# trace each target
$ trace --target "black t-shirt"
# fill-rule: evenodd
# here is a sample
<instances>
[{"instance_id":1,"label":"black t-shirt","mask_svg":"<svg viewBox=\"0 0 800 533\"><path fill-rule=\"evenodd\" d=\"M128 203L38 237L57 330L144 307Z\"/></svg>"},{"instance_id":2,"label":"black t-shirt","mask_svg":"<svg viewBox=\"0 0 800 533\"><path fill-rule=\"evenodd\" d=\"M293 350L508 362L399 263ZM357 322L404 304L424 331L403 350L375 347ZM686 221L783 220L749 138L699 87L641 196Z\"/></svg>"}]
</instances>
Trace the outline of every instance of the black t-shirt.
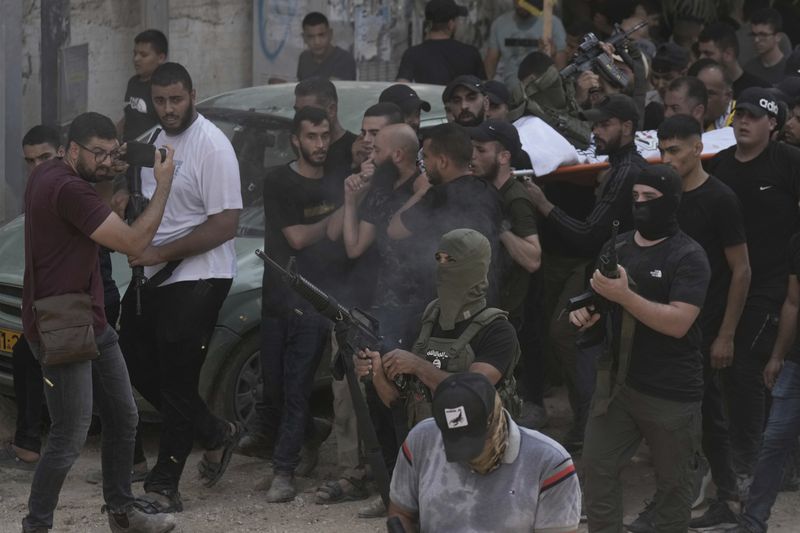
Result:
<instances>
[{"instance_id":1,"label":"black t-shirt","mask_svg":"<svg viewBox=\"0 0 800 533\"><path fill-rule=\"evenodd\" d=\"M318 77L326 79L351 80L356 80L356 65L353 55L339 47L335 46L327 57L320 64L315 60L310 51L306 50L302 52L298 61L297 76L298 82L313 77Z\"/></svg>"},{"instance_id":2,"label":"black t-shirt","mask_svg":"<svg viewBox=\"0 0 800 533\"><path fill-rule=\"evenodd\" d=\"M553 181L544 185L544 191L547 198L551 203L558 206L569 216L577 220L585 220L591 213L596 201L595 189L587 186L566 182ZM569 257L584 257L588 259L593 258L593 254L586 255L586 251L561 238L558 233L546 219L540 219L539 224L539 234L542 247L546 253Z\"/></svg>"},{"instance_id":3,"label":"black t-shirt","mask_svg":"<svg viewBox=\"0 0 800 533\"><path fill-rule=\"evenodd\" d=\"M336 177L342 179L342 185L344 179L351 174L353 161L352 158L352 146L357 137L357 135L347 130L342 136L330 145L324 165L324 171L327 176Z\"/></svg>"},{"instance_id":4,"label":"black t-shirt","mask_svg":"<svg viewBox=\"0 0 800 533\"><path fill-rule=\"evenodd\" d=\"M290 256L296 257L297 272L322 289L337 298L346 270L346 255L341 242L332 242L326 237L301 250L292 250L281 229L292 226L314 224L332 214L340 205L336 199L341 195L339 182L326 177L319 179L309 179L299 174L288 164L272 168L268 171L264 180L265 240L265 249L268 255L281 266L286 265ZM263 283L263 314L281 314L298 301L275 273L265 267Z\"/></svg>"},{"instance_id":5,"label":"black t-shirt","mask_svg":"<svg viewBox=\"0 0 800 533\"><path fill-rule=\"evenodd\" d=\"M710 176L705 182L695 189L683 193L678 213L678 218L681 229L694 240L706 251L711 273L711 277L706 299L699 320L703 336L703 346L707 348L716 337L723 320L731 278L731 274L725 254L725 248L739 245L746 242L744 226L739 200L731 189L715 177Z\"/></svg>"},{"instance_id":6,"label":"black t-shirt","mask_svg":"<svg viewBox=\"0 0 800 533\"><path fill-rule=\"evenodd\" d=\"M686 234L680 231L673 236L653 246L642 247L634 242L634 232L628 232L618 237L618 259L636 285L636 292L645 299L658 303L683 302L702 308L709 281L710 271L705 253L701 247ZM700 350L701 336L699 324L696 320L685 336L679 339L660 333L637 321L635 327L627 380L628 385L643 393L670 400L684 402L701 401L703 394L703 364Z\"/></svg>"},{"instance_id":7,"label":"black t-shirt","mask_svg":"<svg viewBox=\"0 0 800 533\"><path fill-rule=\"evenodd\" d=\"M507 320L497 319L486 326L473 337L469 344L475 355L473 363L477 362L489 364L505 375L513 360L513 355L517 349L518 343L516 331L511 323ZM471 321L466 320L456 323L453 330L446 331L441 328L438 323L434 324L431 335L433 337L449 339L457 339L464 331ZM446 361L442 361L442 370L447 370Z\"/></svg>"},{"instance_id":8,"label":"black t-shirt","mask_svg":"<svg viewBox=\"0 0 800 533\"><path fill-rule=\"evenodd\" d=\"M465 175L451 182L432 187L420 201L400 215L403 224L413 235L409 238L417 240L418 245L419 261L425 270L424 279L433 286L435 272L435 263L433 259L442 236L452 230L462 228L473 229L483 234L490 242L492 249L492 261L489 274L490 290L490 301L493 305L497 295L498 281L497 271L498 243L498 229L500 225L502 209L499 194L493 185L472 175Z\"/></svg>"},{"instance_id":9,"label":"black t-shirt","mask_svg":"<svg viewBox=\"0 0 800 533\"><path fill-rule=\"evenodd\" d=\"M473 75L483 80L486 76L484 65L479 51L473 46L462 43L453 39L430 39L407 49L402 56L397 77L418 83L445 85L460 75Z\"/></svg>"},{"instance_id":10,"label":"black t-shirt","mask_svg":"<svg viewBox=\"0 0 800 533\"><path fill-rule=\"evenodd\" d=\"M414 238L398 240L390 239L386 232L392 215L400 209L413 194L414 175L395 190L389 187L376 187L370 190L360 207L359 212L361 220L375 226L376 233L375 244L379 259L374 305L383 308L396 308L414 305L431 300L430 281L424 278L426 270L420 266L419 255L419 242Z\"/></svg>"},{"instance_id":11,"label":"black t-shirt","mask_svg":"<svg viewBox=\"0 0 800 533\"><path fill-rule=\"evenodd\" d=\"M151 96L151 85L150 81L141 81L138 76L134 76L129 79L125 95L124 116L125 119L122 138L123 142L135 139L157 124L158 119L153 106Z\"/></svg>"},{"instance_id":12,"label":"black t-shirt","mask_svg":"<svg viewBox=\"0 0 800 533\"><path fill-rule=\"evenodd\" d=\"M789 247L790 263L790 272L791 274L800 278L800 234L796 234L791 238ZM787 353L785 359L800 364L800 335L795 340L792 346Z\"/></svg>"},{"instance_id":13,"label":"black t-shirt","mask_svg":"<svg viewBox=\"0 0 800 533\"><path fill-rule=\"evenodd\" d=\"M733 94L734 100L738 98L741 92L750 87L762 87L767 88L772 86L768 82L748 72L743 71L742 75L732 83Z\"/></svg>"},{"instance_id":14,"label":"black t-shirt","mask_svg":"<svg viewBox=\"0 0 800 533\"><path fill-rule=\"evenodd\" d=\"M798 205L800 198L800 149L783 143L770 142L767 148L753 160L741 163L735 159L736 145L724 150L709 161L707 169L732 189L741 203L751 268L751 281L747 303L775 313L779 312L786 295L789 267L788 246L791 236L798 231L800 224Z\"/></svg>"}]
</instances>

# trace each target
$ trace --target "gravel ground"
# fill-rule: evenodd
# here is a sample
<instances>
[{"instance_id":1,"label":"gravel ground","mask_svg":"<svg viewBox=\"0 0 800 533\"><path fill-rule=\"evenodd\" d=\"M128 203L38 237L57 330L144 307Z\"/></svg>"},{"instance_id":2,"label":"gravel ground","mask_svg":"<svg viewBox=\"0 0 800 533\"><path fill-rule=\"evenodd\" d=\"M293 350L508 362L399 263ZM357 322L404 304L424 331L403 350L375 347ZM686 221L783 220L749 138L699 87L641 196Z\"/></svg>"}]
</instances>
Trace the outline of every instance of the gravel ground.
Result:
<instances>
[{"instance_id":1,"label":"gravel ground","mask_svg":"<svg viewBox=\"0 0 800 533\"><path fill-rule=\"evenodd\" d=\"M262 461L235 455L224 478L212 489L205 489L197 479L196 468L201 452L195 451L188 461L181 487L185 511L177 516L179 523L178 531L186 533L283 532L317 533L324 532L360 533L386 531L383 519L360 519L356 517L357 510L366 502L356 502L333 505L315 505L314 489L321 481L335 477L335 443L330 439L323 445L320 464L313 478L300 478L298 484L301 492L294 502L282 504L267 504L259 487L269 473L268 465ZM100 445L99 436L89 438L81 456L66 480L55 517L54 532L82 533L108 531L105 516L99 513L102 502L101 487L84 482L86 474L99 466ZM20 522L25 513L31 474L14 470L0 470L0 533L21 531ZM642 461L634 461L623 473L626 517L633 519L654 489L653 471ZM770 522L770 533L800 532L800 492L780 494ZM547 399L552 421L545 432L553 436L562 434L568 425L569 415L565 394L560 391L555 397ZM13 430L14 405L3 399L0 403L0 438L7 441ZM145 444L148 457L154 461L157 448L157 426L148 427ZM134 485L134 493L141 493L141 485ZM583 524L580 531L587 531Z\"/></svg>"}]
</instances>

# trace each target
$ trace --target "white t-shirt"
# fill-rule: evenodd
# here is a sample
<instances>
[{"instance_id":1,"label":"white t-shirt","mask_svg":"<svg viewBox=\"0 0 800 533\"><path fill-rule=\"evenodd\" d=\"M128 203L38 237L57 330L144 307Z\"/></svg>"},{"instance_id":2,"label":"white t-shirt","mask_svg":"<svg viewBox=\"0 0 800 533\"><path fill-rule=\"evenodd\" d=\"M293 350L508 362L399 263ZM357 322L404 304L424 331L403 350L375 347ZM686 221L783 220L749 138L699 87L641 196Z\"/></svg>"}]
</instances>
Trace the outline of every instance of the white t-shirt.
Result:
<instances>
[{"instance_id":1,"label":"white t-shirt","mask_svg":"<svg viewBox=\"0 0 800 533\"><path fill-rule=\"evenodd\" d=\"M213 215L228 209L242 209L242 204L239 165L231 143L220 129L200 114L188 129L176 136L171 136L162 131L155 141L156 146L171 145L174 149L175 172L171 189L162 220L153 240L153 245L160 245L174 241L186 235ZM183 281L216 278L233 278L236 274L237 265L233 239L205 253L184 259L170 277L162 285ZM152 169L144 168L141 173L143 195L152 198L156 185ZM149 278L165 265L161 264L145 268L145 275Z\"/></svg>"}]
</instances>

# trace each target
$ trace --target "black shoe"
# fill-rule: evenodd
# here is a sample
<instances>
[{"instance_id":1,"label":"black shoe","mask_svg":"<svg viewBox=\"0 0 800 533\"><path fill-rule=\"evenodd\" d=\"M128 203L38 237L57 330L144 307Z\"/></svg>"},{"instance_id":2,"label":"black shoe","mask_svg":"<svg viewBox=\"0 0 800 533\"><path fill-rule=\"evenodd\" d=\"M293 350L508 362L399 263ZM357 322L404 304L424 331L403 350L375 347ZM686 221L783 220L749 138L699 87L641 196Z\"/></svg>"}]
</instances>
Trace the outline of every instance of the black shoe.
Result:
<instances>
[{"instance_id":1,"label":"black shoe","mask_svg":"<svg viewBox=\"0 0 800 533\"><path fill-rule=\"evenodd\" d=\"M731 509L727 501L719 500L714 500L709 506L703 515L689 521L689 528L701 531L708 529L720 529L737 526L738 522L735 514Z\"/></svg>"},{"instance_id":2,"label":"black shoe","mask_svg":"<svg viewBox=\"0 0 800 533\"><path fill-rule=\"evenodd\" d=\"M632 533L657 533L654 525L655 501L647 502L646 503L645 507L633 522L626 526L627 530Z\"/></svg>"},{"instance_id":3,"label":"black shoe","mask_svg":"<svg viewBox=\"0 0 800 533\"><path fill-rule=\"evenodd\" d=\"M148 514L173 513L178 513L184 511L180 494L177 490L162 489L160 490L152 490L148 491L142 496L136 499L133 504L137 508L144 513Z\"/></svg>"}]
</instances>

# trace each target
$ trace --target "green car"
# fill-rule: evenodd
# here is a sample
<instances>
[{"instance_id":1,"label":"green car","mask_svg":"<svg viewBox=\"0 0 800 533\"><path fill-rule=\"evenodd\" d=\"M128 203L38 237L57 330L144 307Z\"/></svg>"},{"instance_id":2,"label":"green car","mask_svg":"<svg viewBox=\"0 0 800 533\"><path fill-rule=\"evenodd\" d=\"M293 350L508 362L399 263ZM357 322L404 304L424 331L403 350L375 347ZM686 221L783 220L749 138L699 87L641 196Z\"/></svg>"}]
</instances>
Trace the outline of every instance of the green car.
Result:
<instances>
[{"instance_id":1,"label":"green car","mask_svg":"<svg viewBox=\"0 0 800 533\"><path fill-rule=\"evenodd\" d=\"M239 162L244 206L235 243L238 262L238 274L222 307L207 349L207 354L200 378L199 392L214 412L230 420L237 420L248 426L255 413L254 407L262 392L263 383L260 370L260 324L263 263L253 252L264 245L264 214L261 202L259 181L263 178L266 168L287 162L295 157L290 142L291 121L294 114L294 83L243 89L222 94L198 103L198 110L217 125L231 140ZM0 227L0 394L14 395L11 351L21 332L21 303L24 254L23 215ZM381 91L391 84L384 82L335 82L339 98L339 120L346 130L359 132L364 109L376 101ZM431 103L432 111L422 115L422 129L446 122L440 86L411 84L421 98ZM112 254L114 278L122 295L130 282L130 270L125 255ZM317 386L325 386L330 380L328 365L323 363L317 373ZM155 411L139 397L143 416L154 419Z\"/></svg>"}]
</instances>

